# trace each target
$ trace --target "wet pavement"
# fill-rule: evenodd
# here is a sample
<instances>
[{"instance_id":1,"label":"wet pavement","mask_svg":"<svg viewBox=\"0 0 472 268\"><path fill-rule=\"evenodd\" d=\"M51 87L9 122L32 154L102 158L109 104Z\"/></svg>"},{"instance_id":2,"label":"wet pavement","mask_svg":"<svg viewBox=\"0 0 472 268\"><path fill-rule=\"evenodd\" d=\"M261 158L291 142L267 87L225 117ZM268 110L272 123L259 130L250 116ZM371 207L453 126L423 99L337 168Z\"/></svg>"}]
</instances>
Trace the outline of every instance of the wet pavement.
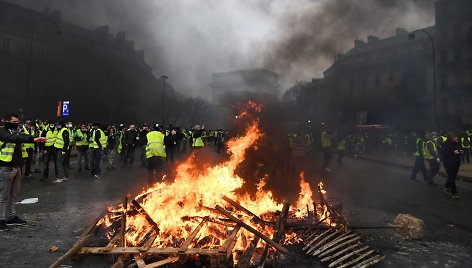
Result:
<instances>
[{"instance_id":1,"label":"wet pavement","mask_svg":"<svg viewBox=\"0 0 472 268\"><path fill-rule=\"evenodd\" d=\"M386 258L378 267L471 267L472 261L472 184L459 182L458 189L463 198L455 201L442 192L441 186L429 186L422 183L410 184L408 170L356 159L345 159L345 165L331 163L332 172L328 173L313 171L308 175L314 175L326 181L328 191L333 191L342 201L346 215L352 225L382 225L392 222L397 213L409 213L423 220L426 226L424 239L420 241L407 241L390 230L367 230L357 231L364 238L366 243L384 254ZM120 202L126 194L137 194L146 184L145 168L140 167L120 168L114 171L105 171L102 179L96 180L87 172L78 173L76 169L72 170L72 177L69 181L57 184L50 182L39 182L39 174L31 181L24 182L21 194L21 199L35 197L39 198L39 203L27 205L18 205L19 214L29 222L26 226L14 227L8 232L0 233L0 251L1 267L46 267L68 250L92 219L109 206ZM67 261L64 267L111 267L111 258L98 256L83 257L79 262ZM49 253L49 248L56 244L60 250L55 253ZM306 267L323 267L314 260L312 264ZM313 184L317 181L312 176L308 176ZM444 182L444 178L437 178L437 182ZM313 163L322 162L315 159Z\"/></svg>"}]
</instances>

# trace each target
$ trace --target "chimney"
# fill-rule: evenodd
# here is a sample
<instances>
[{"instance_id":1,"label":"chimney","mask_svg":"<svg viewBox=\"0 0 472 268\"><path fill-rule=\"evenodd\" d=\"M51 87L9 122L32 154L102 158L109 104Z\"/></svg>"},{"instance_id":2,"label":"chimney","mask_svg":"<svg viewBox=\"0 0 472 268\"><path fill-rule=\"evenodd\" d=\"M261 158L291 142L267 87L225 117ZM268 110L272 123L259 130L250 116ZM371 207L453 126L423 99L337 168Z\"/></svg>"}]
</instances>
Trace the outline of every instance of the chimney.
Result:
<instances>
[{"instance_id":1,"label":"chimney","mask_svg":"<svg viewBox=\"0 0 472 268\"><path fill-rule=\"evenodd\" d=\"M376 36L372 35L368 35L367 37L368 43L372 43L377 41L380 39Z\"/></svg>"}]
</instances>

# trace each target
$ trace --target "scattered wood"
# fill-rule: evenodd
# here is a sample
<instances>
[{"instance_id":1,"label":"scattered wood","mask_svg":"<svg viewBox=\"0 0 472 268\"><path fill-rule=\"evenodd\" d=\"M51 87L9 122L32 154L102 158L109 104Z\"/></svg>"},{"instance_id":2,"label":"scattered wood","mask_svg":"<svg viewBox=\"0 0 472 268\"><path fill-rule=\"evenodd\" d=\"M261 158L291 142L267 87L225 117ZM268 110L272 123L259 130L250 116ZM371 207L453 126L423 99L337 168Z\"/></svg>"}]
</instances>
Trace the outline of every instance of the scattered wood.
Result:
<instances>
[{"instance_id":1,"label":"scattered wood","mask_svg":"<svg viewBox=\"0 0 472 268\"><path fill-rule=\"evenodd\" d=\"M223 208L218 205L215 208L221 213L236 223L239 224L247 230L258 236L267 243L279 251L279 252L287 254L288 250L282 246L276 243L272 240L252 227L245 223L235 217L230 213Z\"/></svg>"}]
</instances>

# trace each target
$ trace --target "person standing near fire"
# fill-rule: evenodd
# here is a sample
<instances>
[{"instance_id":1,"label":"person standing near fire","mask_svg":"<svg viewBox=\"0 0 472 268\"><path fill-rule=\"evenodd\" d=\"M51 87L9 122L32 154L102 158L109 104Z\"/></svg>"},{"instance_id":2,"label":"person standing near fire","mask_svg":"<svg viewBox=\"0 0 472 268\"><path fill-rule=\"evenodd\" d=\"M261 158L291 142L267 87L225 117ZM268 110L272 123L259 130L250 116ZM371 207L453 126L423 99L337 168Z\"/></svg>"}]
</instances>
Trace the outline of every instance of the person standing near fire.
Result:
<instances>
[{"instance_id":1,"label":"person standing near fire","mask_svg":"<svg viewBox=\"0 0 472 268\"><path fill-rule=\"evenodd\" d=\"M421 172L425 181L429 182L429 180L426 169L424 161L424 139L419 136L418 136L416 140L416 151L414 155L415 155L415 163L411 174L410 179L413 182L417 182L416 178L417 172Z\"/></svg>"},{"instance_id":2,"label":"person standing near fire","mask_svg":"<svg viewBox=\"0 0 472 268\"><path fill-rule=\"evenodd\" d=\"M196 148L195 149L199 148L203 148L204 146L203 138L204 134L204 126L203 129L200 125L196 125L192 133L192 148Z\"/></svg>"},{"instance_id":3,"label":"person standing near fire","mask_svg":"<svg viewBox=\"0 0 472 268\"><path fill-rule=\"evenodd\" d=\"M61 167L63 178L57 178L54 182L58 183L69 180L69 166L70 152L69 148L71 144L70 140L73 136L72 131L72 126L73 128L72 122L67 122L65 126L59 132L56 137L54 145L55 149L56 157L59 161Z\"/></svg>"},{"instance_id":4,"label":"person standing near fire","mask_svg":"<svg viewBox=\"0 0 472 268\"><path fill-rule=\"evenodd\" d=\"M332 158L331 151L331 138L328 132L328 131L327 127L325 123L322 123L321 142L321 148L323 152L323 164L322 168L326 171L329 172L332 170L328 168L329 162L330 162Z\"/></svg>"},{"instance_id":5,"label":"person standing near fire","mask_svg":"<svg viewBox=\"0 0 472 268\"><path fill-rule=\"evenodd\" d=\"M444 192L451 195L451 198L456 199L462 198L458 194L455 181L458 173L461 162L461 156L465 153L462 149L458 135L453 134L449 134L441 149L441 158L445 167L447 175L447 180L444 187Z\"/></svg>"},{"instance_id":6,"label":"person standing near fire","mask_svg":"<svg viewBox=\"0 0 472 268\"><path fill-rule=\"evenodd\" d=\"M97 179L101 179L101 163L104 151L107 146L107 137L104 132L100 127L100 123L97 122L93 123L93 127L90 144L90 148L92 149L92 163L91 174Z\"/></svg>"},{"instance_id":7,"label":"person standing near fire","mask_svg":"<svg viewBox=\"0 0 472 268\"><path fill-rule=\"evenodd\" d=\"M149 184L155 183L155 178L154 173L157 173L158 178L162 179L162 172L164 164L166 157L166 144L170 142L168 136L165 135L165 129L157 123L153 125L152 130L145 137L145 143L147 166ZM174 137L176 133L174 129L170 132Z\"/></svg>"},{"instance_id":8,"label":"person standing near fire","mask_svg":"<svg viewBox=\"0 0 472 268\"><path fill-rule=\"evenodd\" d=\"M49 120L49 125L44 129L41 135L41 137L45 137L47 140L44 145L43 151L45 157L44 162L44 166L43 177L41 181L47 180L49 175L49 164L52 159L53 161L55 172L56 179L58 179L59 173L55 151L54 142L55 144L56 137L59 131L55 124L55 121L51 120L50 122Z\"/></svg>"},{"instance_id":9,"label":"person standing near fire","mask_svg":"<svg viewBox=\"0 0 472 268\"><path fill-rule=\"evenodd\" d=\"M428 182L430 185L434 185L434 183L433 179L438 173L440 168L439 165L440 160L438 152L436 143L437 141L437 133L433 131L429 137L425 139L424 148L424 157L427 162L428 160L429 168L429 178Z\"/></svg>"},{"instance_id":10,"label":"person standing near fire","mask_svg":"<svg viewBox=\"0 0 472 268\"><path fill-rule=\"evenodd\" d=\"M19 121L19 116L15 114L8 114L5 119L4 127L0 127L0 231L9 231L8 225L23 225L27 222L16 215L16 205L19 200L19 193L21 185L21 179L22 175L21 168L23 159L28 157L24 143L43 143L48 139L44 137L35 137L31 135L19 135L18 131Z\"/></svg>"}]
</instances>

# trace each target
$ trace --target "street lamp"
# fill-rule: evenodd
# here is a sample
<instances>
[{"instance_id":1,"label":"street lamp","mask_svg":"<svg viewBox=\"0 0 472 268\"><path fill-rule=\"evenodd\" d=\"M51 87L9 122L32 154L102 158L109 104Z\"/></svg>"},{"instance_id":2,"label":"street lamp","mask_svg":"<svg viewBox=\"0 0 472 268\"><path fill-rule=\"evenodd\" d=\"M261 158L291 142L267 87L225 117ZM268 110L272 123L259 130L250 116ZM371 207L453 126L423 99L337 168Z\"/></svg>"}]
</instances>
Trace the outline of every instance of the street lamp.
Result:
<instances>
[{"instance_id":1,"label":"street lamp","mask_svg":"<svg viewBox=\"0 0 472 268\"><path fill-rule=\"evenodd\" d=\"M168 79L168 77L164 75L162 75L161 78L163 81L163 85L162 98L163 102L162 109L162 116L163 120L162 124L165 125L166 123L166 79Z\"/></svg>"},{"instance_id":2,"label":"street lamp","mask_svg":"<svg viewBox=\"0 0 472 268\"><path fill-rule=\"evenodd\" d=\"M32 62L33 46L34 38L37 25L38 25L43 22L47 22L51 23L56 27L57 33L59 36L62 32L59 26L58 25L54 20L47 18L46 18L38 20L34 25L33 28L31 35L29 50L29 54L28 61L27 69L26 86L24 100L24 107L23 112L25 115L28 111L28 107L29 101L28 102L30 85L31 67Z\"/></svg>"},{"instance_id":3,"label":"street lamp","mask_svg":"<svg viewBox=\"0 0 472 268\"><path fill-rule=\"evenodd\" d=\"M426 34L428 38L431 43L433 51L433 77L434 105L434 123L435 127L438 127L438 118L437 97L437 89L436 68L436 53L435 44L432 36L424 29L418 29L408 34L409 41L415 39L415 33L419 31L420 31Z\"/></svg>"}]
</instances>

